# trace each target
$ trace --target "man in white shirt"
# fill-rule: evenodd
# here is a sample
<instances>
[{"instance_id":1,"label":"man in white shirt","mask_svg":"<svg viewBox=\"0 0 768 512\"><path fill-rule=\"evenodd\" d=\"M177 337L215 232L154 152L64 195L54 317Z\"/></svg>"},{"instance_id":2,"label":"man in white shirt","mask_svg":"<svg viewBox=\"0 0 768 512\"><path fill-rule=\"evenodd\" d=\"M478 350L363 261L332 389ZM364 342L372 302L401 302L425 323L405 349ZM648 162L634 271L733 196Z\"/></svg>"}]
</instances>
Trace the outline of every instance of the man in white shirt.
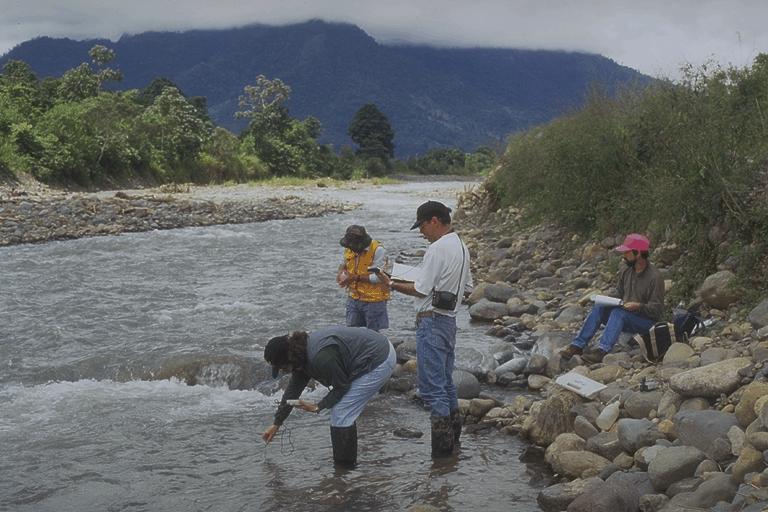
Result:
<instances>
[{"instance_id":1,"label":"man in white shirt","mask_svg":"<svg viewBox=\"0 0 768 512\"><path fill-rule=\"evenodd\" d=\"M459 445L462 421L459 413L456 389L452 379L455 359L456 315L462 298L470 293L472 288L469 251L451 227L450 209L440 202L428 201L418 208L416 221L411 229L417 228L430 243L420 267L421 272L415 282L393 282L383 273L383 279L392 290L418 298L416 304L418 379L419 394L431 408L432 457L450 456Z\"/></svg>"}]
</instances>

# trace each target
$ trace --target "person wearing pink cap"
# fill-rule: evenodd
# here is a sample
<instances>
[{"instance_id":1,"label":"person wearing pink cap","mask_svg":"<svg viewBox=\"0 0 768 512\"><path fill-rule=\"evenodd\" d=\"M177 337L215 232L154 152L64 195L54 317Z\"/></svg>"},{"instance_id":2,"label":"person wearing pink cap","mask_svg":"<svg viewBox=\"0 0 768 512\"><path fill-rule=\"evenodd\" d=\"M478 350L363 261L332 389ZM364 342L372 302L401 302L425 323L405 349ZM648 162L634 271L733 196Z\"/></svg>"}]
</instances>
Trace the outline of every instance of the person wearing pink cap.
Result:
<instances>
[{"instance_id":1,"label":"person wearing pink cap","mask_svg":"<svg viewBox=\"0 0 768 512\"><path fill-rule=\"evenodd\" d=\"M617 281L617 296L622 299L622 306L607 306L595 305L589 314L576 338L560 354L564 359L568 360L575 355L582 355L589 362L601 362L606 354L610 352L616 343L621 332L635 334L647 332L662 316L664 305L664 281L657 269L648 261L650 245L648 238L640 234L633 233L626 236L623 243L614 249L622 254L625 267L620 270ZM606 325L597 349L585 352L584 350L601 325Z\"/></svg>"}]
</instances>

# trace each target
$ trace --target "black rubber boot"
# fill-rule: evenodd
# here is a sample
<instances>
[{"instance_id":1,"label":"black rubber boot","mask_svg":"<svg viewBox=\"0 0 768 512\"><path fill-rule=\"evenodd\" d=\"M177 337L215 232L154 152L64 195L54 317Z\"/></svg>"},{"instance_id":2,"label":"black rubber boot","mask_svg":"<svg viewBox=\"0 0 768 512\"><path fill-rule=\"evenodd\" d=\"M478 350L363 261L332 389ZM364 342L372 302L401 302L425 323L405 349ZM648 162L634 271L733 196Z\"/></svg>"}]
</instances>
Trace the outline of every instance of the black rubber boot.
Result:
<instances>
[{"instance_id":1,"label":"black rubber boot","mask_svg":"<svg viewBox=\"0 0 768 512\"><path fill-rule=\"evenodd\" d=\"M357 429L355 422L350 427L330 427L334 463L340 467L349 468L354 467L357 461Z\"/></svg>"},{"instance_id":2,"label":"black rubber boot","mask_svg":"<svg viewBox=\"0 0 768 512\"><path fill-rule=\"evenodd\" d=\"M462 431L463 420L461 415L458 410L451 411L450 417L453 435L453 439L454 449L457 449L461 447L460 438Z\"/></svg>"},{"instance_id":3,"label":"black rubber boot","mask_svg":"<svg viewBox=\"0 0 768 512\"><path fill-rule=\"evenodd\" d=\"M431 438L432 458L448 457L452 455L454 444L454 434L450 416L432 416L431 417Z\"/></svg>"}]
</instances>

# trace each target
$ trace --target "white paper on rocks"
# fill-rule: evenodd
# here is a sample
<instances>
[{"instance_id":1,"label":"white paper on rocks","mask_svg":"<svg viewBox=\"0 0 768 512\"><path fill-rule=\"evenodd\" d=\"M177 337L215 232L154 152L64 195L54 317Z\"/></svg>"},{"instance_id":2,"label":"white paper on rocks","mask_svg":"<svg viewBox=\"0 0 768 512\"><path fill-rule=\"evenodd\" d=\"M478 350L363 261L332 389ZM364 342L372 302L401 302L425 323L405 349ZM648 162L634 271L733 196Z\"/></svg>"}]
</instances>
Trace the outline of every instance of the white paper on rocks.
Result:
<instances>
[{"instance_id":1,"label":"white paper on rocks","mask_svg":"<svg viewBox=\"0 0 768 512\"><path fill-rule=\"evenodd\" d=\"M588 398L592 395L606 388L606 386L581 374L571 371L556 378L555 383L582 396Z\"/></svg>"}]
</instances>

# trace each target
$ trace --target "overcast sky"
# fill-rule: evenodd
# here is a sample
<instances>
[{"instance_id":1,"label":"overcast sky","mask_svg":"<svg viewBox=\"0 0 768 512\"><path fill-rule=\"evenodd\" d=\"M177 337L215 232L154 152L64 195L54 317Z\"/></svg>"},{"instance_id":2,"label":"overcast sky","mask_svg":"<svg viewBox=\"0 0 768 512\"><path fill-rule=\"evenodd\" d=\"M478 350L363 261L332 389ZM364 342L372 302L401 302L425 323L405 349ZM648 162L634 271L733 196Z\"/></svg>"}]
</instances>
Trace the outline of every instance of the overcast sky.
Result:
<instances>
[{"instance_id":1,"label":"overcast sky","mask_svg":"<svg viewBox=\"0 0 768 512\"><path fill-rule=\"evenodd\" d=\"M698 65L708 60L740 66L748 65L759 52L768 52L768 0L573 0L347 0L0 0L0 55L15 45L37 36L68 37L78 39L105 37L115 40L125 33L138 33L150 30L184 30L198 28L225 28L253 23L286 24L316 18L357 24L381 43L403 42L444 46L490 46L514 48L560 49L598 53L649 75L678 78L680 66L686 63Z\"/></svg>"}]
</instances>

